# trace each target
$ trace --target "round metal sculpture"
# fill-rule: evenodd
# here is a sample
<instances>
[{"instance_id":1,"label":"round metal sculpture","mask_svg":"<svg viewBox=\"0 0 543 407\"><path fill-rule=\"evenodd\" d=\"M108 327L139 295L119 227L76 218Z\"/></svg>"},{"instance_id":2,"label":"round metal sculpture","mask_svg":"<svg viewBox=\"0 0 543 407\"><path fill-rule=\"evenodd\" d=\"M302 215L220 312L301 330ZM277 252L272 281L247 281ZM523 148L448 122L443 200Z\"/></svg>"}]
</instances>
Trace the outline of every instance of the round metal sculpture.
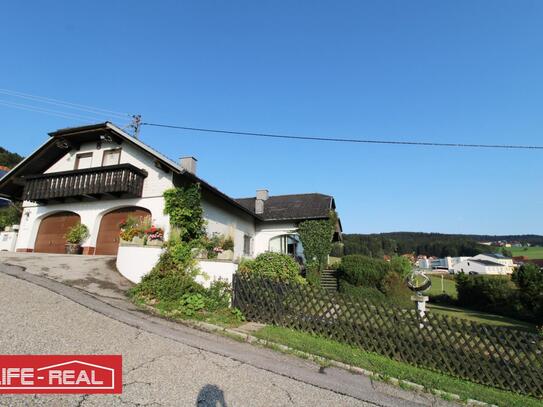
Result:
<instances>
[{"instance_id":1,"label":"round metal sculpture","mask_svg":"<svg viewBox=\"0 0 543 407\"><path fill-rule=\"evenodd\" d=\"M406 279L406 283L409 289L420 295L431 287L432 284L430 279L423 271L419 269L415 269L410 273Z\"/></svg>"}]
</instances>

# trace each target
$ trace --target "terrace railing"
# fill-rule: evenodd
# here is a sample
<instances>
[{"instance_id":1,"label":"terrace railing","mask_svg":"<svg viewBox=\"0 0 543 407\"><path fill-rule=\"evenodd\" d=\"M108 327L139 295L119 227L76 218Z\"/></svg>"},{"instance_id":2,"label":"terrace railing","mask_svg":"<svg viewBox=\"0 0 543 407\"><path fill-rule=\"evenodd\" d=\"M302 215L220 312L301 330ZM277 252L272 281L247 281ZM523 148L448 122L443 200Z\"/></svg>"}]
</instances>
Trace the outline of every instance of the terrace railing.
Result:
<instances>
[{"instance_id":1,"label":"terrace railing","mask_svg":"<svg viewBox=\"0 0 543 407\"><path fill-rule=\"evenodd\" d=\"M24 178L25 184L23 196L25 200L43 203L54 201L64 201L70 198L81 200L86 199L99 199L105 197L141 197L144 182L147 172L130 164L115 165L77 170L28 176Z\"/></svg>"}]
</instances>

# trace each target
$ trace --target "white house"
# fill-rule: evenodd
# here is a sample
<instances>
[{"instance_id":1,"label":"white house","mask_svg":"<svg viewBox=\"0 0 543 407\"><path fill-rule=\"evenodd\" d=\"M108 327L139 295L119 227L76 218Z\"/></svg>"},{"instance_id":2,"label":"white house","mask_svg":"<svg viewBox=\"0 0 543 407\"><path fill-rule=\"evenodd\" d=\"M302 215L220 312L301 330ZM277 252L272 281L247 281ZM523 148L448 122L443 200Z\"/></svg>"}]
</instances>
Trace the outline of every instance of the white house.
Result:
<instances>
[{"instance_id":1,"label":"white house","mask_svg":"<svg viewBox=\"0 0 543 407\"><path fill-rule=\"evenodd\" d=\"M334 197L321 194L306 194L270 196L267 190L259 190L253 198L233 199L196 175L196 158L186 156L176 163L107 121L106 123L59 130L49 134L50 138L35 151L0 179L0 195L15 200L23 201L23 213L15 249L20 252L64 253L66 230L79 221L90 229L90 237L82 244L85 255L104 254L114 255L118 252L120 223L129 214L151 216L154 225L164 228L168 236L169 218L164 213L163 192L172 187L197 183L201 186L202 204L209 234L218 233L231 236L234 241L234 258L251 257L266 251L279 251L300 257L304 254L296 234L298 222L308 219L328 219L331 210L335 210ZM341 239L341 224L338 219L335 238Z\"/></svg>"},{"instance_id":2,"label":"white house","mask_svg":"<svg viewBox=\"0 0 543 407\"><path fill-rule=\"evenodd\" d=\"M481 260L485 260L495 262L501 264L507 268L507 274L511 274L514 270L514 263L512 258L507 257L500 253L488 253L484 254L480 254L474 257L474 259Z\"/></svg>"},{"instance_id":3,"label":"white house","mask_svg":"<svg viewBox=\"0 0 543 407\"><path fill-rule=\"evenodd\" d=\"M455 264L451 269L454 274L463 273L469 274L492 275L507 275L513 272L512 260L504 257L502 261L491 254L481 254L467 259ZM511 260L511 264L510 266L507 260Z\"/></svg>"}]
</instances>

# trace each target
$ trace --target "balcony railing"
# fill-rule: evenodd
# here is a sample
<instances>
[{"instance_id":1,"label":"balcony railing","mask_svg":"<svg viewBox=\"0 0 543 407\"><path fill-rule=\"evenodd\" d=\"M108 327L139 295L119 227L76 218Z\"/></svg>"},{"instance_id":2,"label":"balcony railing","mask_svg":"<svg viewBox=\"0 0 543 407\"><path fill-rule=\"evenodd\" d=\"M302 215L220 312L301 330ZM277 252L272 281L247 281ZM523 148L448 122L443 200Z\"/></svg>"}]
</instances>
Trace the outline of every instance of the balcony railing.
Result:
<instances>
[{"instance_id":1,"label":"balcony railing","mask_svg":"<svg viewBox=\"0 0 543 407\"><path fill-rule=\"evenodd\" d=\"M52 201L58 201L63 202L69 199L84 200L107 198L128 198L141 197L144 182L147 172L130 164L119 164L110 166L90 168L78 170L26 176L23 196L25 200L45 203Z\"/></svg>"}]
</instances>

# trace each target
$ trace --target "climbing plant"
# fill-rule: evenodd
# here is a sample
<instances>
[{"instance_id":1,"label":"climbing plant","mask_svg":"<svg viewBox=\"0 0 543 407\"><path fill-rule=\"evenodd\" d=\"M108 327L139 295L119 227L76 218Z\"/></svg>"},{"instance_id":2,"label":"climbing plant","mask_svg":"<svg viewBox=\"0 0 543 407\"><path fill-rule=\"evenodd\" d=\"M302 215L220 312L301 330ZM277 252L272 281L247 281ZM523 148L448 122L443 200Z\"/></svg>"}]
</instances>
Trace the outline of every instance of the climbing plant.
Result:
<instances>
[{"instance_id":1,"label":"climbing plant","mask_svg":"<svg viewBox=\"0 0 543 407\"><path fill-rule=\"evenodd\" d=\"M199 184L195 184L184 188L182 187L177 187L169 189L164 192L165 206L164 212L169 215L171 226L176 229L180 240L186 242L202 238L205 234L205 221L203 215L203 209L201 205L201 194Z\"/></svg>"},{"instance_id":2,"label":"climbing plant","mask_svg":"<svg viewBox=\"0 0 543 407\"><path fill-rule=\"evenodd\" d=\"M298 227L298 234L302 243L306 260L310 269L316 269L320 272L326 267L327 259L332 247L332 239L335 228L336 218L335 212L331 212L329 220L309 220L300 223Z\"/></svg>"}]
</instances>

